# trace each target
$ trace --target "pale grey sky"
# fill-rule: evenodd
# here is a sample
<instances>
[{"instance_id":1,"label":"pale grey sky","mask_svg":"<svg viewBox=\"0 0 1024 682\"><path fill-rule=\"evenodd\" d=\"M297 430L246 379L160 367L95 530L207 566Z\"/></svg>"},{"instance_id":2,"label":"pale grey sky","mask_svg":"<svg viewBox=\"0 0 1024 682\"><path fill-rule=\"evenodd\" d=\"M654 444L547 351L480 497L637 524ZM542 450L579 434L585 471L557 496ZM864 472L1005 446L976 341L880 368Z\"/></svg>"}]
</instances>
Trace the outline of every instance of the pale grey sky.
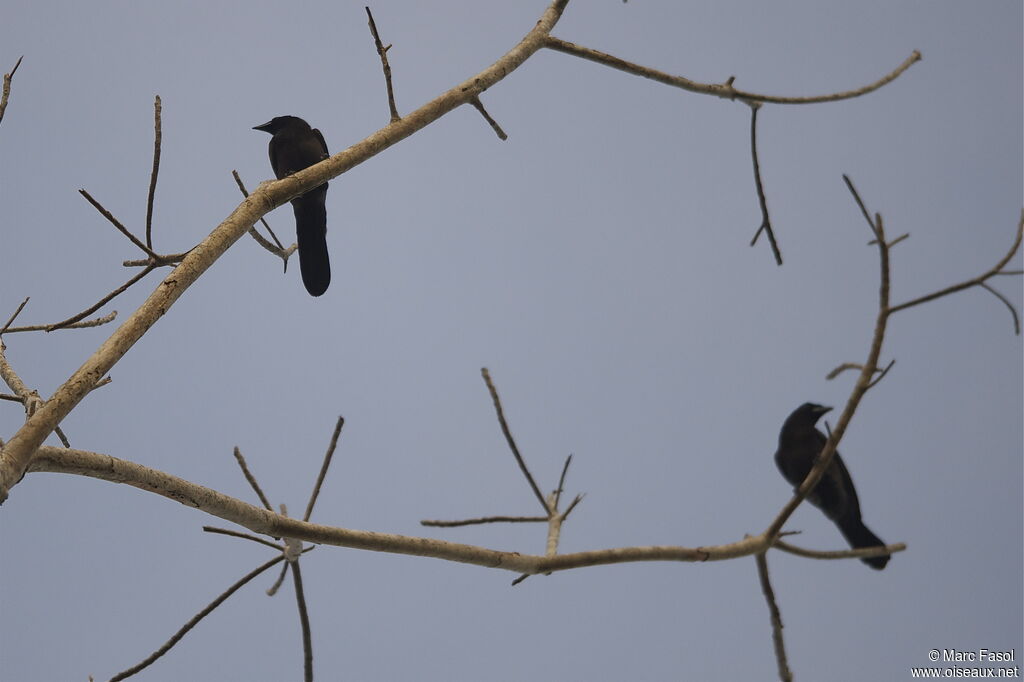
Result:
<instances>
[{"instance_id":1,"label":"pale grey sky","mask_svg":"<svg viewBox=\"0 0 1024 682\"><path fill-rule=\"evenodd\" d=\"M782 419L804 400L842 406L853 376L825 381L830 368L866 357L877 303L877 255L840 175L848 172L892 234L911 233L893 252L893 299L906 300L983 272L1009 248L1022 205L1022 10L1020 2L575 2L554 35L697 80L790 96L844 90L874 81L918 49L925 58L897 81L864 98L825 105L763 108L759 140L768 199L786 263L776 268L766 244L747 245L760 220L752 179L746 106L672 89L562 54L543 51L483 96L510 138L502 143L473 109L463 108L332 182L328 200L333 286L318 300L249 238L241 239L113 370L114 383L91 394L63 424L74 446L129 459L255 502L230 453L239 445L273 503L303 509L337 415L348 421L313 520L346 527L442 538L520 552L543 553L542 526L423 529L418 519L538 512L503 440L478 369L490 367L514 433L543 489L554 487L565 455L575 453L566 494L587 493L563 530L563 551L650 544L717 545L763 530L790 494L772 459ZM266 135L250 128L282 113L304 117L339 151L388 123L381 70L361 2L239 3L10 2L0 12L0 72L25 54L0 131L0 319L31 295L22 323L55 321L89 305L131 275L120 263L139 254L77 194L84 187L132 229L142 232L151 159L153 95L163 99L163 153L154 224L158 251L179 252L199 241L239 203L232 168L252 187L270 176ZM897 365L862 404L840 449L856 482L866 523L886 541L909 544L881 573L854 561L826 562L768 554L793 670L799 680L904 680L935 649L1022 649L1022 351L1006 307L986 291L974 289L895 316L882 355ZM578 570L510 585L511 573L425 559L322 547L302 560L318 680L763 680L775 677L770 626L752 558L706 565L638 564ZM200 532L218 520L128 487L66 475L31 474L0 509L0 678L17 682L104 679L146 656L225 587L272 555L265 547ZM547 0L524 2L378 2L372 8L389 53L402 114L490 64L534 25ZM241 590L138 680L301 680L301 642L292 590L267 598L268 574ZM26 382L47 397L113 330L6 336L7 356ZM787 525L806 548L842 549L842 537L817 509L801 507ZM153 275L109 307L126 316L160 281ZM0 438L9 439L24 419L18 405L0 402ZM292 212L284 207L268 217L281 239L294 240ZM992 283L1020 310L1021 279L1002 277Z\"/></svg>"}]
</instances>

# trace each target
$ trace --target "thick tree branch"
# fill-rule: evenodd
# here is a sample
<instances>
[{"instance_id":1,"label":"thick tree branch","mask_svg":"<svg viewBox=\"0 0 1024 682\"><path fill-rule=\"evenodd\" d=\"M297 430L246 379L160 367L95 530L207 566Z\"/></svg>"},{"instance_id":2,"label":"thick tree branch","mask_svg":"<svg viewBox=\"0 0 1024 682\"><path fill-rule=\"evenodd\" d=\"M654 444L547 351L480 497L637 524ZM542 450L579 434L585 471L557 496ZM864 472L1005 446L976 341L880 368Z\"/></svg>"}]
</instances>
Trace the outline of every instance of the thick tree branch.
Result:
<instances>
[{"instance_id":1,"label":"thick tree branch","mask_svg":"<svg viewBox=\"0 0 1024 682\"><path fill-rule=\"evenodd\" d=\"M146 300L7 442L0 454L0 503L6 500L10 489L22 477L35 451L55 427L120 359L173 305L183 293L236 241L263 215L293 198L338 176L413 134L461 105L467 104L511 73L540 48L563 12L568 0L553 0L536 24L520 42L490 66L427 103L403 118L388 125L361 141L321 162L283 179L263 183L175 267Z\"/></svg>"},{"instance_id":2,"label":"thick tree branch","mask_svg":"<svg viewBox=\"0 0 1024 682\"><path fill-rule=\"evenodd\" d=\"M380 552L427 557L530 574L542 573L593 566L642 561L667 561L690 562L719 561L750 555L766 550L770 545L764 536L749 537L734 543L705 547L655 546L614 548L548 556L530 555L426 538L348 529L305 522L280 515L166 473L106 455L80 450L41 446L28 471L69 473L130 485L242 526L257 534Z\"/></svg>"}]
</instances>

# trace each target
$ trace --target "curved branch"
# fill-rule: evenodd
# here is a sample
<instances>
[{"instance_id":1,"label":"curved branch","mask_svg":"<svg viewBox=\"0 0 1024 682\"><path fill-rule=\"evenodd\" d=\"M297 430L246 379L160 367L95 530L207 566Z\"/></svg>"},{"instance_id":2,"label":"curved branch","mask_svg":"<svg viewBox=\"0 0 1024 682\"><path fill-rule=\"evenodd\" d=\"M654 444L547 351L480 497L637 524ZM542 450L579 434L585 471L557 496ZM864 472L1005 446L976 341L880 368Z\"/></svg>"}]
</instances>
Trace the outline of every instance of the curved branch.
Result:
<instances>
[{"instance_id":1,"label":"curved branch","mask_svg":"<svg viewBox=\"0 0 1024 682\"><path fill-rule=\"evenodd\" d=\"M829 560L872 557L877 556L885 556L897 552L906 551L906 543L896 543L879 547L856 549L827 551L806 549L785 542L781 540L777 540L772 547L801 557L825 560Z\"/></svg>"},{"instance_id":2,"label":"curved branch","mask_svg":"<svg viewBox=\"0 0 1024 682\"><path fill-rule=\"evenodd\" d=\"M862 398L871 386L874 375L880 370L878 363L891 310L889 305L890 283L889 247L885 239L884 226L880 215L876 215L873 223L864 204L849 178L844 175L844 180L861 209L875 238L879 253L880 278L878 311L873 335L867 359L861 367L860 372L836 425L829 433L825 446L804 481L765 531L764 536L775 539L782 527L799 505L814 488L832 461L839 443Z\"/></svg>"},{"instance_id":3,"label":"curved branch","mask_svg":"<svg viewBox=\"0 0 1024 682\"><path fill-rule=\"evenodd\" d=\"M1024 211L1022 211L1013 243L1005 255L998 261L994 267L979 276L897 305L890 308L890 314L975 286L979 286L987 280L998 274L1002 274L1002 269L1008 264L1020 248L1024 234ZM1004 298L1003 302L1009 304Z\"/></svg>"},{"instance_id":4,"label":"curved branch","mask_svg":"<svg viewBox=\"0 0 1024 682\"><path fill-rule=\"evenodd\" d=\"M274 513L172 475L107 455L79 450L41 446L28 469L32 472L54 472L75 474L128 485L163 496L171 500L239 525L260 534L365 550L434 558L523 573L534 574L592 566L643 561L701 562L726 560L763 552L770 546L765 535L747 537L735 543L703 547L659 546L627 547L587 551L551 556L529 555L428 538L348 529L305 522Z\"/></svg>"},{"instance_id":5,"label":"curved branch","mask_svg":"<svg viewBox=\"0 0 1024 682\"><path fill-rule=\"evenodd\" d=\"M705 94L733 100L740 99L755 102L767 102L779 104L805 104L829 102L853 98L869 93L882 87L898 77L916 62L922 59L920 52L916 50L894 70L873 83L851 90L829 94L801 97L791 97L762 94L737 89L732 86L734 77L721 84L702 83L629 62L608 54L550 36L545 41L544 47L592 61L635 75L651 79L664 84L700 94Z\"/></svg>"},{"instance_id":6,"label":"curved branch","mask_svg":"<svg viewBox=\"0 0 1024 682\"><path fill-rule=\"evenodd\" d=\"M116 682L132 676L149 666L165 654L193 628L203 619L240 588L265 571L284 560L284 555L282 554L258 567L237 581L185 624L163 645L141 662L111 677L110 682Z\"/></svg>"}]
</instances>

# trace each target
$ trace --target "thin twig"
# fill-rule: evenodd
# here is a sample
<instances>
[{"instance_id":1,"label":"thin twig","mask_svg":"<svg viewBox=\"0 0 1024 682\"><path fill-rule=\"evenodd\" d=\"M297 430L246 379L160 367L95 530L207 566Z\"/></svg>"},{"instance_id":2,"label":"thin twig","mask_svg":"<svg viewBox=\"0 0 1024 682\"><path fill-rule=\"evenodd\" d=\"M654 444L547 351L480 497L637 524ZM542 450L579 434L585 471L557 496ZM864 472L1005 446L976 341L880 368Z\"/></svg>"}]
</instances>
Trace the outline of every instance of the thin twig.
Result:
<instances>
[{"instance_id":1,"label":"thin twig","mask_svg":"<svg viewBox=\"0 0 1024 682\"><path fill-rule=\"evenodd\" d=\"M27 304L31 297L26 297L16 309L14 312L0 329L0 337L9 330L12 324Z\"/></svg>"},{"instance_id":2,"label":"thin twig","mask_svg":"<svg viewBox=\"0 0 1024 682\"><path fill-rule=\"evenodd\" d=\"M326 453L317 479L312 493L309 500L303 517L303 521L309 521L315 504L335 450L342 429L344 424L344 418L339 416Z\"/></svg>"},{"instance_id":3,"label":"thin twig","mask_svg":"<svg viewBox=\"0 0 1024 682\"><path fill-rule=\"evenodd\" d=\"M180 253L160 255L156 264L159 266L174 266L181 262L189 253L189 251ZM130 259L122 262L123 267L143 267L154 264L153 259Z\"/></svg>"},{"instance_id":4,"label":"thin twig","mask_svg":"<svg viewBox=\"0 0 1024 682\"><path fill-rule=\"evenodd\" d=\"M283 565L277 577L269 588L264 593L269 597L275 596L283 584L284 580L287 575L290 563L286 561Z\"/></svg>"},{"instance_id":5,"label":"thin twig","mask_svg":"<svg viewBox=\"0 0 1024 682\"><path fill-rule=\"evenodd\" d=\"M639 76L651 79L664 84L697 93L710 95L733 100L742 100L782 104L804 104L828 102L854 98L871 92L887 84L899 76L922 57L919 51L915 50L899 67L877 81L856 89L824 95L801 97L789 97L761 94L735 89L732 84L734 77L721 84L706 84L638 65L602 52L571 43L549 35L545 41L545 47L598 63Z\"/></svg>"},{"instance_id":6,"label":"thin twig","mask_svg":"<svg viewBox=\"0 0 1024 682\"><path fill-rule=\"evenodd\" d=\"M512 436L505 418L499 396L490 376L488 369L485 367L480 370L491 396L502 431L519 467L526 478L531 488L547 514L551 513L547 503L539 488L527 467Z\"/></svg>"},{"instance_id":7,"label":"thin twig","mask_svg":"<svg viewBox=\"0 0 1024 682\"><path fill-rule=\"evenodd\" d=\"M387 57L387 52L391 47L390 43L386 48L382 43L370 9L367 5L365 8L368 18L369 27L373 36L377 52L381 60L385 79L390 113L390 121L393 123L400 119L395 102L392 80L392 72Z\"/></svg>"},{"instance_id":8,"label":"thin twig","mask_svg":"<svg viewBox=\"0 0 1024 682\"><path fill-rule=\"evenodd\" d=\"M257 495L264 508L272 512L273 508L264 494L258 483L248 467L245 459L238 446L235 446L233 452L234 456L242 471L244 476Z\"/></svg>"},{"instance_id":9,"label":"thin twig","mask_svg":"<svg viewBox=\"0 0 1024 682\"><path fill-rule=\"evenodd\" d=\"M252 534L244 533L237 531L209 526L203 526L202 530L209 533L220 534L252 541L266 546L279 551L283 549L280 544L274 543Z\"/></svg>"},{"instance_id":10,"label":"thin twig","mask_svg":"<svg viewBox=\"0 0 1024 682\"><path fill-rule=\"evenodd\" d=\"M284 259L286 268L287 264L287 258L291 251L291 249L284 253L286 250L266 221L264 217L260 217L260 221L270 234L276 245L276 249L263 238L252 225L249 229L250 235L262 246L267 250L280 256ZM249 194L240 176L236 170L232 170L232 174L243 196L248 197Z\"/></svg>"},{"instance_id":11,"label":"thin twig","mask_svg":"<svg viewBox=\"0 0 1024 682\"><path fill-rule=\"evenodd\" d=\"M573 455L569 454L563 466L563 469L560 476L558 486L555 492L553 504L553 509L557 511L559 504L561 495L564 490L564 485L568 470L572 460Z\"/></svg>"},{"instance_id":12,"label":"thin twig","mask_svg":"<svg viewBox=\"0 0 1024 682\"><path fill-rule=\"evenodd\" d=\"M81 321L82 319L91 314L121 294L154 270L157 266L152 263L136 275L129 279L126 283L103 298L95 304L80 313L60 322L53 324L45 329L49 332L68 327Z\"/></svg>"},{"instance_id":13,"label":"thin twig","mask_svg":"<svg viewBox=\"0 0 1024 682\"><path fill-rule=\"evenodd\" d=\"M1011 302L1003 295L985 282L979 282L979 286L990 292L1005 304L1012 316L1013 320L1015 335L1020 335L1021 331L1020 326L1020 321L1016 310Z\"/></svg>"},{"instance_id":14,"label":"thin twig","mask_svg":"<svg viewBox=\"0 0 1024 682\"><path fill-rule=\"evenodd\" d=\"M58 425L54 430L54 432L65 448L71 448L70 442L66 435Z\"/></svg>"},{"instance_id":15,"label":"thin twig","mask_svg":"<svg viewBox=\"0 0 1024 682\"><path fill-rule=\"evenodd\" d=\"M880 382L886 375L894 365L896 360L892 359L885 368L881 369L880 371L876 368L878 375L872 380L868 383L868 388L872 388Z\"/></svg>"},{"instance_id":16,"label":"thin twig","mask_svg":"<svg viewBox=\"0 0 1024 682\"><path fill-rule=\"evenodd\" d=\"M873 547L857 549L826 551L805 549L785 542L781 540L776 540L773 545L777 549L802 557L825 560L858 559L879 556L886 556L898 552L905 551L908 546L904 543L896 543L879 547Z\"/></svg>"},{"instance_id":17,"label":"thin twig","mask_svg":"<svg viewBox=\"0 0 1024 682\"><path fill-rule=\"evenodd\" d=\"M127 228L84 189L79 189L80 194L91 204L113 225L135 245L141 250L145 252L154 261L160 261L161 257L148 246L142 242L130 232Z\"/></svg>"},{"instance_id":18,"label":"thin twig","mask_svg":"<svg viewBox=\"0 0 1024 682\"><path fill-rule=\"evenodd\" d=\"M23 54L17 61L12 70L8 73L4 74L3 79L2 94L0 94L0 122L2 122L9 98L12 78L23 60Z\"/></svg>"},{"instance_id":19,"label":"thin twig","mask_svg":"<svg viewBox=\"0 0 1024 682\"><path fill-rule=\"evenodd\" d=\"M117 317L117 311L115 310L101 317L95 318L91 320L80 321L71 324L61 325L59 329L76 329L96 327L112 322ZM12 327L0 332L1 333L13 333L39 331L53 331L59 328L52 324L42 324L40 325L29 325L17 327Z\"/></svg>"},{"instance_id":20,"label":"thin twig","mask_svg":"<svg viewBox=\"0 0 1024 682\"><path fill-rule=\"evenodd\" d=\"M762 232L766 233L777 264L781 266L783 262L781 252L778 246L769 216L760 168L757 144L757 117L761 104L757 102L748 102L752 112L750 134L755 184L760 208L762 215L762 221L749 246L754 246Z\"/></svg>"},{"instance_id":21,"label":"thin twig","mask_svg":"<svg viewBox=\"0 0 1024 682\"><path fill-rule=\"evenodd\" d=\"M1020 247L1024 236L1024 213L1023 211L1017 227L1014 241L1005 255L990 269L979 276L894 306L889 307L889 313L892 314L911 307L975 286L980 286L988 279L1001 273L1003 269L1015 255Z\"/></svg>"},{"instance_id":22,"label":"thin twig","mask_svg":"<svg viewBox=\"0 0 1024 682\"><path fill-rule=\"evenodd\" d=\"M453 520L449 521L441 520L420 520L421 525L433 527L454 527L492 523L515 523L548 522L548 516L491 516L460 520Z\"/></svg>"},{"instance_id":23,"label":"thin twig","mask_svg":"<svg viewBox=\"0 0 1024 682\"><path fill-rule=\"evenodd\" d=\"M794 679L788 665L783 634L783 624L769 576L766 556L764 552L756 554L755 558L761 587L769 609L772 627L772 637L777 663L779 678L782 682L790 682Z\"/></svg>"},{"instance_id":24,"label":"thin twig","mask_svg":"<svg viewBox=\"0 0 1024 682\"><path fill-rule=\"evenodd\" d=\"M507 135L496 121L490 115L485 108L480 99L478 97L471 99L471 103L484 118L486 120L500 140L504 141L508 139Z\"/></svg>"},{"instance_id":25,"label":"thin twig","mask_svg":"<svg viewBox=\"0 0 1024 682\"><path fill-rule=\"evenodd\" d=\"M127 678L146 668L162 656L176 644L191 629L235 592L260 574L284 560L284 555L279 555L255 569L235 583L191 619L181 628L163 645L140 663L117 674L109 682L116 682Z\"/></svg>"},{"instance_id":26,"label":"thin twig","mask_svg":"<svg viewBox=\"0 0 1024 682\"><path fill-rule=\"evenodd\" d=\"M307 607L305 600L299 561L290 562L301 626L303 647L304 677L305 682L313 682L313 676L311 633Z\"/></svg>"},{"instance_id":27,"label":"thin twig","mask_svg":"<svg viewBox=\"0 0 1024 682\"><path fill-rule=\"evenodd\" d=\"M909 238L911 234L908 232L890 241L889 246L890 249L899 243Z\"/></svg>"},{"instance_id":28,"label":"thin twig","mask_svg":"<svg viewBox=\"0 0 1024 682\"><path fill-rule=\"evenodd\" d=\"M26 414L30 417L35 411L37 405L42 402L37 392L28 387L7 360L6 355L6 346L0 338L0 377L15 394L24 407Z\"/></svg>"},{"instance_id":29,"label":"thin twig","mask_svg":"<svg viewBox=\"0 0 1024 682\"><path fill-rule=\"evenodd\" d=\"M561 515L563 518L563 520L568 517L573 510L582 500L586 496L583 494L578 494L568 506L565 511Z\"/></svg>"},{"instance_id":30,"label":"thin twig","mask_svg":"<svg viewBox=\"0 0 1024 682\"><path fill-rule=\"evenodd\" d=\"M161 114L162 106L160 97L156 94L154 105L154 148L153 163L147 201L146 228L146 245L152 249L152 221L154 200L160 162L162 134Z\"/></svg>"},{"instance_id":31,"label":"thin twig","mask_svg":"<svg viewBox=\"0 0 1024 682\"><path fill-rule=\"evenodd\" d=\"M835 379L838 375L847 370L863 370L863 364L848 362L838 366L828 373L825 378L829 380Z\"/></svg>"}]
</instances>

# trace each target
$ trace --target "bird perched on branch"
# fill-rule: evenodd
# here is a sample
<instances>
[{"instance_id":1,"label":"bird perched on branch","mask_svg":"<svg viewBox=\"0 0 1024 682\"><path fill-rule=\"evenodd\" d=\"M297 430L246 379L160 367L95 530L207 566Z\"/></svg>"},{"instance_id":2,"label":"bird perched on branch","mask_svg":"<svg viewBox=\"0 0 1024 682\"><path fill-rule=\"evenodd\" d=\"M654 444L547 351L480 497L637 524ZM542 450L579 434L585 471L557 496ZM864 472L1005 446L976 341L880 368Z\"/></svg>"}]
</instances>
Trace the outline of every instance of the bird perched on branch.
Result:
<instances>
[{"instance_id":1,"label":"bird perched on branch","mask_svg":"<svg viewBox=\"0 0 1024 682\"><path fill-rule=\"evenodd\" d=\"M822 510L828 518L835 523L853 549L882 546L886 544L862 523L858 497L851 477L837 450L819 481L807 496L807 500ZM827 441L826 436L816 428L816 422L833 408L811 403L805 403L791 413L782 426L775 461L784 478L795 487L799 487L817 460ZM890 560L890 555L861 558L863 562L875 569L882 570Z\"/></svg>"},{"instance_id":2,"label":"bird perched on branch","mask_svg":"<svg viewBox=\"0 0 1024 682\"><path fill-rule=\"evenodd\" d=\"M321 296L327 289L330 282L330 266L326 240L326 205L327 182L291 200L295 217L300 270L305 289L313 296ZM301 118L290 116L279 116L266 123L253 128L269 133L273 136L269 144L269 156L273 171L278 179L286 177L328 158L329 154L323 135Z\"/></svg>"}]
</instances>

